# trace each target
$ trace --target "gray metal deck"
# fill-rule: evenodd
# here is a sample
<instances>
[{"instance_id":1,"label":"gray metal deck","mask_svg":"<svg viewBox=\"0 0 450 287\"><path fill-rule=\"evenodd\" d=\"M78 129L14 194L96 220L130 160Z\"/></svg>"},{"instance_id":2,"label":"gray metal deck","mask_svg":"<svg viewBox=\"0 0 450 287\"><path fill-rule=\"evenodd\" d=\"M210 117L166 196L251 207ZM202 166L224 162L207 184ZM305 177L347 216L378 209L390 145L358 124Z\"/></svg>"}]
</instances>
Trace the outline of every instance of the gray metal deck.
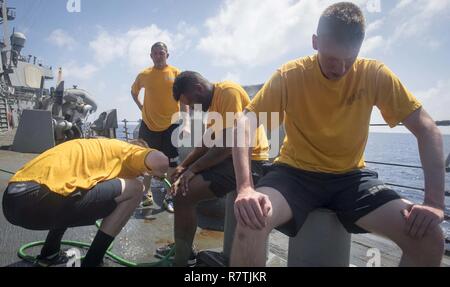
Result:
<instances>
[{"instance_id":1,"label":"gray metal deck","mask_svg":"<svg viewBox=\"0 0 450 287\"><path fill-rule=\"evenodd\" d=\"M117 238L113 250L127 259L142 263L154 262L158 259L153 257L154 249L173 241L173 215L166 212L157 205L144 210L137 210L135 214L125 227ZM46 233L26 230L9 224L4 217L0 205L0 266L30 266L22 261L17 257L17 250L22 245L34 241L44 240ZM378 248L381 252L381 266L397 266L400 260L401 252L399 248L391 242L375 235L353 235L352 240L350 263L355 266L365 266L370 258L366 255L369 248ZM274 230L270 237L268 266L287 266L287 259L288 237ZM223 241L223 232L198 228L195 243L199 250L212 249L221 250ZM6 150L0 150L0 169L14 172L37 155L17 153ZM97 232L95 227L71 228L63 239L91 242ZM14 132L0 134L0 147L11 145ZM0 195L1 197L11 175L0 171ZM450 266L450 257L446 255L441 266ZM105 262L105 266L119 266L108 258ZM32 251L37 253L37 249Z\"/></svg>"}]
</instances>

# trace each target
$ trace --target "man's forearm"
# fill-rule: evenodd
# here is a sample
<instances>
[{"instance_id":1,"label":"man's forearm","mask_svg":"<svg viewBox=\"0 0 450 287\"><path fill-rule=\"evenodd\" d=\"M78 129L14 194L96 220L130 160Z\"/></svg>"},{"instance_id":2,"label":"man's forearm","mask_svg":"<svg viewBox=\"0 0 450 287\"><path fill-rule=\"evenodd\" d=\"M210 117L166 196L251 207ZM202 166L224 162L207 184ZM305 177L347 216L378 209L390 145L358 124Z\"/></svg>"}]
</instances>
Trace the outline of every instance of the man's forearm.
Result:
<instances>
[{"instance_id":1,"label":"man's forearm","mask_svg":"<svg viewBox=\"0 0 450 287\"><path fill-rule=\"evenodd\" d=\"M186 158L180 165L187 168L188 167L195 162L209 151L207 147L197 147L192 151L190 152Z\"/></svg>"},{"instance_id":2,"label":"man's forearm","mask_svg":"<svg viewBox=\"0 0 450 287\"><path fill-rule=\"evenodd\" d=\"M143 111L142 110L143 108L143 104L140 102L139 97L140 96L136 95L132 94L133 99L137 106L138 106L139 110Z\"/></svg>"},{"instance_id":3,"label":"man's forearm","mask_svg":"<svg viewBox=\"0 0 450 287\"><path fill-rule=\"evenodd\" d=\"M248 120L246 116L242 116L237 122L237 127L234 131L234 147L232 150L233 162L235 171L236 183L238 193L242 188L253 187L253 180L251 174L251 158L252 148L250 144L250 135L253 135L253 133L250 129L250 127L247 123ZM244 131L243 139L245 143L239 148L238 141L239 135L237 131Z\"/></svg>"},{"instance_id":4,"label":"man's forearm","mask_svg":"<svg viewBox=\"0 0 450 287\"><path fill-rule=\"evenodd\" d=\"M207 153L206 153L189 167L192 172L197 174L198 173L216 165L220 163L226 159L231 156L231 148L223 147L213 147L208 149Z\"/></svg>"},{"instance_id":5,"label":"man's forearm","mask_svg":"<svg viewBox=\"0 0 450 287\"><path fill-rule=\"evenodd\" d=\"M424 172L425 184L425 199L424 203L437 207L442 208L446 205L444 204L445 196L444 192L445 184L445 170L443 150L443 144L442 135L436 126L435 128L424 131L418 138L417 137L420 156Z\"/></svg>"}]
</instances>

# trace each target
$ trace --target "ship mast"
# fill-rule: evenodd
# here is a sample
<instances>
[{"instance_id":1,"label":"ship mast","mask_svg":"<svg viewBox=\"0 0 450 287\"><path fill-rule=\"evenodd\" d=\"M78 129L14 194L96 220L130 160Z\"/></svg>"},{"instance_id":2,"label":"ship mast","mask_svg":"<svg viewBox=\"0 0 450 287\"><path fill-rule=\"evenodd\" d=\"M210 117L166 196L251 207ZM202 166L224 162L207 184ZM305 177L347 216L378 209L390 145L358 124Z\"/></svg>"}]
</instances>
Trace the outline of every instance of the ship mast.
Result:
<instances>
[{"instance_id":1,"label":"ship mast","mask_svg":"<svg viewBox=\"0 0 450 287\"><path fill-rule=\"evenodd\" d=\"M6 0L0 0L1 4L2 13L3 23L3 39L6 50L8 51L11 49L11 45L9 37L8 17L8 12Z\"/></svg>"},{"instance_id":2,"label":"ship mast","mask_svg":"<svg viewBox=\"0 0 450 287\"><path fill-rule=\"evenodd\" d=\"M2 19L1 24L3 24L3 43L5 51L7 51L6 56L6 63L4 64L8 65L10 64L11 56L11 42L9 33L8 18L8 8L6 2L6 0L0 0L0 3L2 11L1 15ZM11 19L14 19L14 15L10 15Z\"/></svg>"}]
</instances>

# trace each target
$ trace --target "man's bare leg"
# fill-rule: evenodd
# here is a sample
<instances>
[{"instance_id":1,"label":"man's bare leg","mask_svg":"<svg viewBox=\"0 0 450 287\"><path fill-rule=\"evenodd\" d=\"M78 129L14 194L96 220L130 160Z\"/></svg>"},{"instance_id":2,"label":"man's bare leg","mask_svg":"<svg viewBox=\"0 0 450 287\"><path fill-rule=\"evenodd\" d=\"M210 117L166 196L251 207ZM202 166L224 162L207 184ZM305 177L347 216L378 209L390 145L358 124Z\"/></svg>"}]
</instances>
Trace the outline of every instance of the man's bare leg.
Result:
<instances>
[{"instance_id":1,"label":"man's bare leg","mask_svg":"<svg viewBox=\"0 0 450 287\"><path fill-rule=\"evenodd\" d=\"M151 181L152 177L150 176L144 176L143 183L145 188L145 192L146 198L147 196L146 202L150 200L151 200L149 204L146 203L148 206L152 204L153 193L151 187ZM175 168L170 168L168 169L167 178L171 178L171 177L175 170ZM167 189L169 187L165 186L163 186ZM167 196L166 194L166 198L170 198Z\"/></svg>"},{"instance_id":2,"label":"man's bare leg","mask_svg":"<svg viewBox=\"0 0 450 287\"><path fill-rule=\"evenodd\" d=\"M393 241L402 249L403 253L400 266L440 266L444 251L444 238L442 230L439 226L432 230L421 239L416 239L407 235L405 231L405 220L401 212L408 207L411 203L405 200L401 199L399 200L391 201L365 216L356 222L357 225L366 230L371 232L388 238Z\"/></svg>"},{"instance_id":3,"label":"man's bare leg","mask_svg":"<svg viewBox=\"0 0 450 287\"><path fill-rule=\"evenodd\" d=\"M144 186L139 180L135 179L120 179L122 186L122 194L118 197L115 200L118 204L115 210L107 217L103 219L100 229L103 232L113 237L117 236L129 219L134 212L140 201L142 197L144 190Z\"/></svg>"},{"instance_id":4,"label":"man's bare leg","mask_svg":"<svg viewBox=\"0 0 450 287\"><path fill-rule=\"evenodd\" d=\"M175 222L174 226L175 246L176 246L174 264L177 266L183 267L187 265L188 260L191 254L192 247L197 227L197 219L196 206L201 201L215 198L215 196L209 188L210 183L205 181L201 175L197 175L189 182L189 190L185 197L179 193L175 198Z\"/></svg>"},{"instance_id":5,"label":"man's bare leg","mask_svg":"<svg viewBox=\"0 0 450 287\"><path fill-rule=\"evenodd\" d=\"M249 266L256 267L261 267L266 265L266 244L269 234L274 228L287 222L291 219L293 215L289 205L283 196L275 189L266 187L256 189L256 191L267 195L272 204L272 209L269 214L266 227L262 230L254 230L248 227L244 227L237 223L235 235L231 254L230 263L230 267L245 267Z\"/></svg>"},{"instance_id":6,"label":"man's bare leg","mask_svg":"<svg viewBox=\"0 0 450 287\"><path fill-rule=\"evenodd\" d=\"M140 202L144 189L143 185L138 179L130 180L120 179L122 190L121 195L115 198L117 205L113 212L110 215L103 219L101 226L96 235L81 265L83 267L95 267L100 265L105 254L108 248L127 222Z\"/></svg>"}]
</instances>

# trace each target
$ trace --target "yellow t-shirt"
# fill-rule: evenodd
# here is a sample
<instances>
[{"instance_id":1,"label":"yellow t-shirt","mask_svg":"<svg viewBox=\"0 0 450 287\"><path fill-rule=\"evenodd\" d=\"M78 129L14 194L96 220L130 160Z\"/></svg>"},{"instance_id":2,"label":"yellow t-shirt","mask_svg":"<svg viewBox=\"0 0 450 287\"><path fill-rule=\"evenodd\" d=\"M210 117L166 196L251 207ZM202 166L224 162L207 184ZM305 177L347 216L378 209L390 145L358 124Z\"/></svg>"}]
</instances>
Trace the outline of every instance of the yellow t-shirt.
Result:
<instances>
[{"instance_id":1,"label":"yellow t-shirt","mask_svg":"<svg viewBox=\"0 0 450 287\"><path fill-rule=\"evenodd\" d=\"M231 128L235 125L233 120L227 120L227 113L242 113L247 105L250 103L250 98L244 89L239 85L229 81L214 84L214 92L212 101L208 112L215 112L221 115L223 121L222 125L223 129ZM252 160L258 161L269 160L269 146L266 134L263 126L258 128L255 138L254 147L252 155Z\"/></svg>"},{"instance_id":2,"label":"yellow t-shirt","mask_svg":"<svg viewBox=\"0 0 450 287\"><path fill-rule=\"evenodd\" d=\"M145 159L148 154L154 150L145 148L114 139L81 139L67 142L57 146L43 153L28 163L14 175L10 182L16 182L33 181L46 186L52 191L67 197L78 188L88 190L94 187L97 183L116 178L135 178L150 170L145 164Z\"/></svg>"},{"instance_id":3,"label":"yellow t-shirt","mask_svg":"<svg viewBox=\"0 0 450 287\"><path fill-rule=\"evenodd\" d=\"M397 76L384 65L378 61L358 58L349 72L341 79L337 81L331 81L325 78L321 72L318 61L318 56L314 55L289 62L280 68L264 86L246 109L255 112L279 112L280 118L285 120L286 135L279 157L276 162L283 163L302 170L331 173L342 173L365 167L364 152L368 137L371 115L374 105L379 108L386 122L393 128L422 106L414 96L402 85Z\"/></svg>"},{"instance_id":4,"label":"yellow t-shirt","mask_svg":"<svg viewBox=\"0 0 450 287\"><path fill-rule=\"evenodd\" d=\"M163 69L149 68L141 72L137 77L132 87L132 91L134 94L138 94L142 88L145 88L145 93L142 114L143 121L151 131L159 132L168 129L171 125L172 116L180 111L180 105L173 97L173 84L176 78L180 74L180 70L170 65Z\"/></svg>"}]
</instances>

